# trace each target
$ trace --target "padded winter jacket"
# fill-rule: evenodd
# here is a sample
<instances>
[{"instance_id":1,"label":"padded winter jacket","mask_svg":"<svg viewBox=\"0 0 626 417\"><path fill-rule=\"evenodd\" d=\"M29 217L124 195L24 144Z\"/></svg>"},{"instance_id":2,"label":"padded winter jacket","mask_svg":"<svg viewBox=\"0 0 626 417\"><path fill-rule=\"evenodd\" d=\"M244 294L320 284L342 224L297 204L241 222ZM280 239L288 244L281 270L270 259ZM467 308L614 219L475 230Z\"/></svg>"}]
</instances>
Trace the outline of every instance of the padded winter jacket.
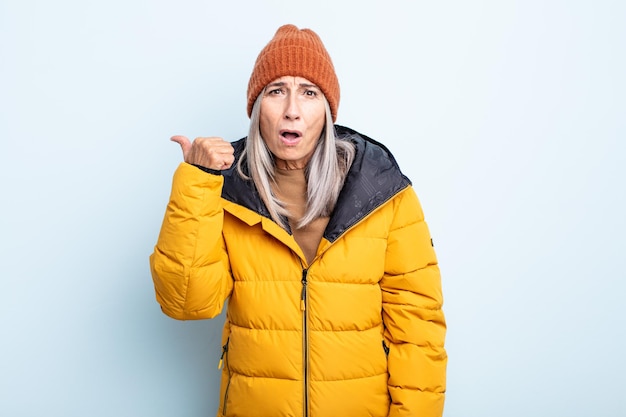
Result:
<instances>
[{"instance_id":1,"label":"padded winter jacket","mask_svg":"<svg viewBox=\"0 0 626 417\"><path fill-rule=\"evenodd\" d=\"M218 315L227 301L227 312L223 338L221 390L218 416L274 417L287 416L330 417L400 416L436 417L442 415L447 357L444 348L445 325L439 268L423 213L409 180L401 173L392 155L380 144L348 128L337 126L338 138L353 142L357 153L313 261L309 264L292 235L272 221L253 184L240 178L234 167L219 175L210 174L184 162L178 167L160 235L150 262L158 302L166 315L179 320L212 318ZM233 143L236 159L241 155L245 138Z\"/></svg>"}]
</instances>

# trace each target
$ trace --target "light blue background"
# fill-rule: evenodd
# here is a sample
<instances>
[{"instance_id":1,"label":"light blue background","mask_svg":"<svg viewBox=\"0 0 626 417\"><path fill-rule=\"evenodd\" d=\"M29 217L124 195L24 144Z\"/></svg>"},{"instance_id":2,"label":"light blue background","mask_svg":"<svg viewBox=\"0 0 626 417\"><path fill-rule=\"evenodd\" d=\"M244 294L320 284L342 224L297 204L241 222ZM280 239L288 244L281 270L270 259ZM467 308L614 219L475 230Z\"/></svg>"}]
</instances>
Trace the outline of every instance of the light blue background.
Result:
<instances>
[{"instance_id":1,"label":"light blue background","mask_svg":"<svg viewBox=\"0 0 626 417\"><path fill-rule=\"evenodd\" d=\"M178 322L162 315L155 301L148 265L167 201L173 171L182 158L177 145L168 141L170 135L220 135L232 141L246 134L245 91L255 57L281 24L290 22L317 30L333 57L343 90L338 121L386 143L415 185L427 215L442 268L448 324L449 383L445 417L556 416L626 416L625 224L626 202L626 7L623 1L345 1L69 1L0 0L0 330L0 416L213 416L217 406L220 321Z\"/></svg>"}]
</instances>

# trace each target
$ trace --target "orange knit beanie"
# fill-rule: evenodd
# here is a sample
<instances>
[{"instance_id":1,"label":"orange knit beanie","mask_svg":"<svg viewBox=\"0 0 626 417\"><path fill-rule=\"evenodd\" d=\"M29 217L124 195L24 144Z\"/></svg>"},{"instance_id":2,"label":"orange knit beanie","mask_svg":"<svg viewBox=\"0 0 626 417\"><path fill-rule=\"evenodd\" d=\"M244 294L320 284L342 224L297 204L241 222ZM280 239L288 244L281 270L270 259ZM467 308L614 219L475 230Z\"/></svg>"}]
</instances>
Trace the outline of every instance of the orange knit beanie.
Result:
<instances>
[{"instance_id":1,"label":"orange knit beanie","mask_svg":"<svg viewBox=\"0 0 626 417\"><path fill-rule=\"evenodd\" d=\"M339 83L330 57L318 35L310 29L299 30L295 25L284 25L278 29L272 40L266 45L257 58L248 86L247 95L247 113L250 118L253 105L258 96L265 86L274 80L283 76L299 76L307 79L317 85L323 92L330 105L333 121L336 121L340 95Z\"/></svg>"}]
</instances>

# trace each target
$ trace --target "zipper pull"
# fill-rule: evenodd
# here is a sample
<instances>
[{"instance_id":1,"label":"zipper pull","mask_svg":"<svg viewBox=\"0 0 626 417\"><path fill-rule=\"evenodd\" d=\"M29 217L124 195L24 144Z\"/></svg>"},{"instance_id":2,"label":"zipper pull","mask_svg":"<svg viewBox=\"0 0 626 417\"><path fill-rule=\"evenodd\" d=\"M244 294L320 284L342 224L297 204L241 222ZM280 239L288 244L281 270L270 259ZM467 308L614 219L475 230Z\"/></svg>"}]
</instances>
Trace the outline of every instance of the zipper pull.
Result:
<instances>
[{"instance_id":1,"label":"zipper pull","mask_svg":"<svg viewBox=\"0 0 626 417\"><path fill-rule=\"evenodd\" d=\"M300 305L301 311L305 311L306 309L306 296L307 276L307 269L303 269L302 274L302 287Z\"/></svg>"},{"instance_id":2,"label":"zipper pull","mask_svg":"<svg viewBox=\"0 0 626 417\"><path fill-rule=\"evenodd\" d=\"M218 368L218 370L221 370L223 365L223 359L228 349L228 342L223 346L223 350L219 361Z\"/></svg>"}]
</instances>

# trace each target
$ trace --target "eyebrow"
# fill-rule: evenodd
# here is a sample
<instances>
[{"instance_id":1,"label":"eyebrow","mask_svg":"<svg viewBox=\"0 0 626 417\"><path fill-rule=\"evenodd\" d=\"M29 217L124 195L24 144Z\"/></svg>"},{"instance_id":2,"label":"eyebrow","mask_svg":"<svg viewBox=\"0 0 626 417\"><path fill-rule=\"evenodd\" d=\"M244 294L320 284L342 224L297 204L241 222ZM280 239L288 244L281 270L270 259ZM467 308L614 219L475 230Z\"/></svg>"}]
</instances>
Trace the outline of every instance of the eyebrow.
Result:
<instances>
[{"instance_id":1,"label":"eyebrow","mask_svg":"<svg viewBox=\"0 0 626 417\"><path fill-rule=\"evenodd\" d=\"M314 84L302 83L298 85L300 86L298 87L311 88L315 88L319 90L321 90L318 86Z\"/></svg>"},{"instance_id":2,"label":"eyebrow","mask_svg":"<svg viewBox=\"0 0 626 417\"><path fill-rule=\"evenodd\" d=\"M315 88L320 89L317 85L313 84L305 83L301 83L297 85L301 88L303 87L306 88ZM286 86L287 83L283 82L276 82L268 84L268 87L282 87Z\"/></svg>"}]
</instances>

